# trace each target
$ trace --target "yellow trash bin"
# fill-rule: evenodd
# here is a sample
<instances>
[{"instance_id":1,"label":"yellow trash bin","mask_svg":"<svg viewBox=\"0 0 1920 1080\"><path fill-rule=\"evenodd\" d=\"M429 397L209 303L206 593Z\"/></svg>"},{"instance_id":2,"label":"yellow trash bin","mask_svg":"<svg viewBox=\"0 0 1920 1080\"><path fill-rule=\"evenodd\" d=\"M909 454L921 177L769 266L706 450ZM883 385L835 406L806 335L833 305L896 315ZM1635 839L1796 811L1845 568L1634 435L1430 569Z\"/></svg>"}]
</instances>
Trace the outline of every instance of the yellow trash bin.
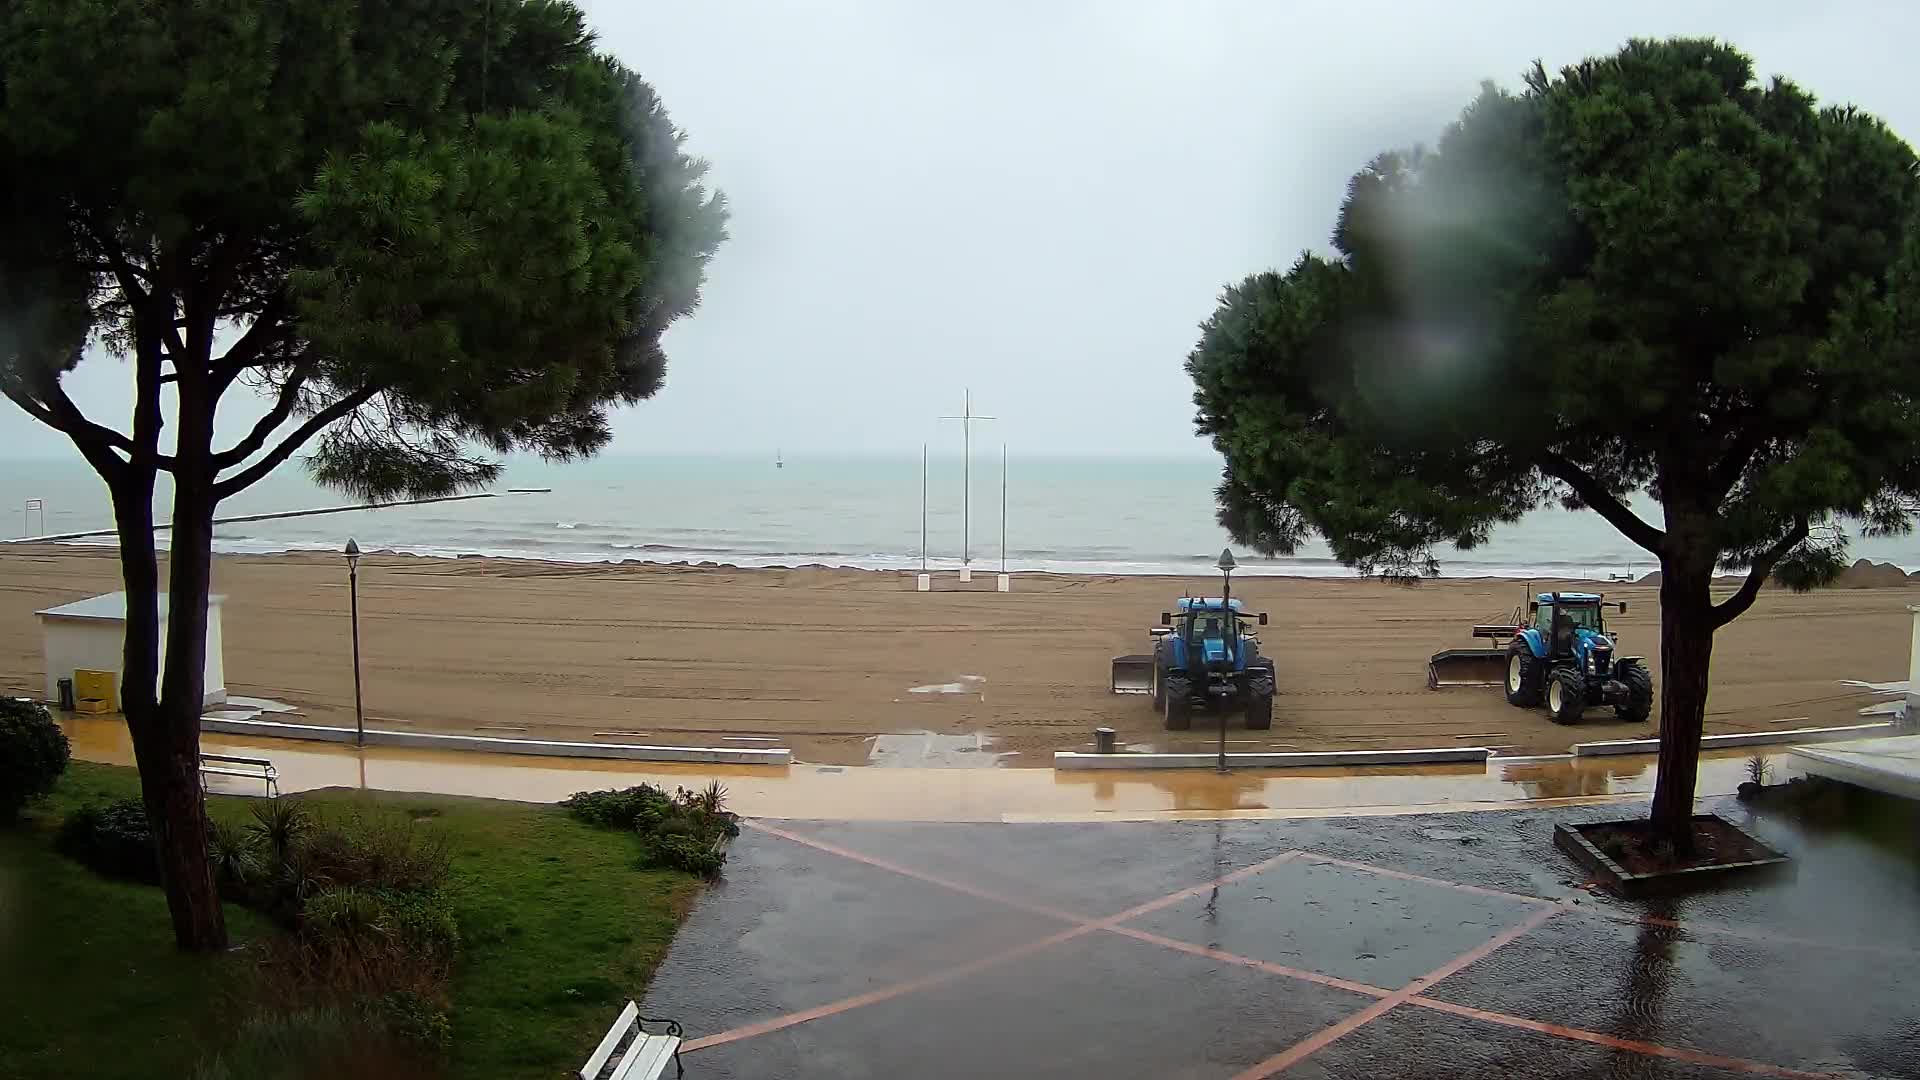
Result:
<instances>
[{"instance_id":1,"label":"yellow trash bin","mask_svg":"<svg viewBox=\"0 0 1920 1080\"><path fill-rule=\"evenodd\" d=\"M74 672L74 681L77 711L85 713L115 713L119 711L115 673L107 671L79 669Z\"/></svg>"}]
</instances>

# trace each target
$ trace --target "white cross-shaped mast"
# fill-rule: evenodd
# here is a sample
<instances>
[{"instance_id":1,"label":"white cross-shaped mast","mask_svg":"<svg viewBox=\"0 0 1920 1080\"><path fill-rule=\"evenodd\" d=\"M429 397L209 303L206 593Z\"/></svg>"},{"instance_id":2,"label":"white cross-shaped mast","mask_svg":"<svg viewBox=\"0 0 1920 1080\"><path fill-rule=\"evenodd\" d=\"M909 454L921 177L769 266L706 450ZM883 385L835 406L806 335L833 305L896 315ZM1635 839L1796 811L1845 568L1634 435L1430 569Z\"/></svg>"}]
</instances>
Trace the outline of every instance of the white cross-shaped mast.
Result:
<instances>
[{"instance_id":1,"label":"white cross-shaped mast","mask_svg":"<svg viewBox=\"0 0 1920 1080\"><path fill-rule=\"evenodd\" d=\"M963 413L957 416L945 416L942 420L960 420L963 425L963 568L970 568L970 494L971 422L998 419L991 416L975 414L971 411L970 387L964 391Z\"/></svg>"}]
</instances>

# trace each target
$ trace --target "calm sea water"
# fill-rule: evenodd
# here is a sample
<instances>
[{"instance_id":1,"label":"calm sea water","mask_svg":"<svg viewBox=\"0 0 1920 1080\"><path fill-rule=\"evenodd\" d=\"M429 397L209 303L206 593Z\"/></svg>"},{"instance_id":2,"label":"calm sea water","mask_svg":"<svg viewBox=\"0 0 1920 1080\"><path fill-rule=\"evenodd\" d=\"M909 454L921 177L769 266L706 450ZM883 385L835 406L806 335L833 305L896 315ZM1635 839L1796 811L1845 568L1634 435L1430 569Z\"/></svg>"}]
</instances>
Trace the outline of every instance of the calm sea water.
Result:
<instances>
[{"instance_id":1,"label":"calm sea water","mask_svg":"<svg viewBox=\"0 0 1920 1080\"><path fill-rule=\"evenodd\" d=\"M364 547L446 557L469 554L575 561L713 562L746 567L816 564L883 569L917 568L922 560L921 469L919 459L789 457L781 469L769 460L643 457L607 458L561 466L513 460L499 487L551 488L543 493L220 526L215 543L223 553L338 549L350 535ZM1220 468L1207 460L1013 459L1008 464L1004 527L1007 568L1075 573L1154 574L1207 572L1229 539L1214 521L1213 492ZM1441 552L1446 576L1595 576L1652 570L1651 561L1593 514L1540 510L1469 553ZM0 534L15 536L73 532L110 526L106 491L82 462L0 462ZM969 533L973 566L984 571L1000 567L1003 517L1000 460L983 455L973 462L970 526L963 530L961 461L956 457L930 462L926 528L929 562L936 568L957 568ZM338 505L351 500L313 485L298 468L285 468L221 507L223 517ZM1291 558L1263 559L1238 550L1245 573L1327 576L1350 575L1316 543ZM1912 537L1856 543L1855 554L1920 570L1920 541ZM45 515L22 512L28 498L44 499ZM1657 505L1641 511L1657 519Z\"/></svg>"}]
</instances>

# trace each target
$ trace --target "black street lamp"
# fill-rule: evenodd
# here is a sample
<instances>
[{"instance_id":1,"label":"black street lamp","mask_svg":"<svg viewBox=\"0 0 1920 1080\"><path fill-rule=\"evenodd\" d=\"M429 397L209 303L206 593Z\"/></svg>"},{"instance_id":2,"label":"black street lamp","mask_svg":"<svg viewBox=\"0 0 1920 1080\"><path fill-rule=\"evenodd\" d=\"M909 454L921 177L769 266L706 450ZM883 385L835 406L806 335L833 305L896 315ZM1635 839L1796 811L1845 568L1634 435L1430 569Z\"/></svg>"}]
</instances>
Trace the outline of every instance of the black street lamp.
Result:
<instances>
[{"instance_id":1,"label":"black street lamp","mask_svg":"<svg viewBox=\"0 0 1920 1080\"><path fill-rule=\"evenodd\" d=\"M350 586L350 595L356 723L356 747L364 747L364 720L362 706L360 651L357 605L357 565L362 553L356 541L350 537L343 552L349 566Z\"/></svg>"},{"instance_id":2,"label":"black street lamp","mask_svg":"<svg viewBox=\"0 0 1920 1080\"><path fill-rule=\"evenodd\" d=\"M1231 574L1237 564L1230 549L1224 547L1217 564L1223 576L1223 591L1222 602L1230 662L1238 664L1241 646L1231 605L1230 582ZM1223 774L1228 772L1226 752L1227 720L1227 708L1217 708L1219 722L1217 771Z\"/></svg>"}]
</instances>

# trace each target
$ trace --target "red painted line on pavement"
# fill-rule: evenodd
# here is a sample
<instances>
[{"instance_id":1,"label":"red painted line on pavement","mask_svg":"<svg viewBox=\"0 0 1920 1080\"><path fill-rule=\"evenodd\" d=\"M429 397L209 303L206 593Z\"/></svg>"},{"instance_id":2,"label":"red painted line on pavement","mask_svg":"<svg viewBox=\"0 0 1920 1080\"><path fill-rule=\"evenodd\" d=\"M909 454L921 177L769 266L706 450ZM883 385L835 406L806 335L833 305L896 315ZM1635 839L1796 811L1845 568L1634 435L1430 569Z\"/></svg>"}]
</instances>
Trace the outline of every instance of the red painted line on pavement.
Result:
<instances>
[{"instance_id":1,"label":"red painted line on pavement","mask_svg":"<svg viewBox=\"0 0 1920 1080\"><path fill-rule=\"evenodd\" d=\"M1529 932L1564 910L1566 905L1557 904L1552 907L1539 910L1520 922L1362 1010L1304 1039L1278 1054L1235 1075L1234 1080L1262 1080L1286 1069L1394 1009L1435 984Z\"/></svg>"},{"instance_id":2,"label":"red painted line on pavement","mask_svg":"<svg viewBox=\"0 0 1920 1080\"><path fill-rule=\"evenodd\" d=\"M1560 902L1546 898L1454 882L1365 863L1304 852L1301 857L1305 861L1341 867L1389 878L1416 882L1455 890L1537 904L1556 904Z\"/></svg>"},{"instance_id":3,"label":"red painted line on pavement","mask_svg":"<svg viewBox=\"0 0 1920 1080\"><path fill-rule=\"evenodd\" d=\"M1759 1075L1789 1078L1793 1080L1836 1080L1831 1074L1809 1072L1743 1059L1710 1054L1620 1037L1498 1013L1420 996L1407 999L1406 1004L1479 1021L1531 1031L1566 1039L1587 1042L1631 1053L1667 1058Z\"/></svg>"},{"instance_id":4,"label":"red painted line on pavement","mask_svg":"<svg viewBox=\"0 0 1920 1080\"><path fill-rule=\"evenodd\" d=\"M1288 851L1242 868L1206 882L1186 888L1096 921L1101 928L1110 928L1223 885L1237 882L1256 875L1274 866L1300 856L1300 851Z\"/></svg>"},{"instance_id":5,"label":"red painted line on pavement","mask_svg":"<svg viewBox=\"0 0 1920 1080\"><path fill-rule=\"evenodd\" d=\"M685 1042L680 1049L684 1054L765 1034L817 1019L842 1013L941 985L1005 962L1093 932L1094 924L1085 924L1049 936L928 975L822 1005Z\"/></svg>"},{"instance_id":6,"label":"red painted line on pavement","mask_svg":"<svg viewBox=\"0 0 1920 1080\"><path fill-rule=\"evenodd\" d=\"M1579 917L1631 925L1645 924L1672 929L1695 935L1715 935L1753 941L1838 950L1920 956L1920 951L1891 946L1801 938L1760 928L1747 928L1706 923L1685 923L1650 915L1631 915L1576 907L1570 909L1571 913ZM1564 903L1550 898L1459 883L1360 862L1302 851L1300 860L1346 868L1394 879L1412 881L1466 892L1540 904Z\"/></svg>"},{"instance_id":7,"label":"red painted line on pavement","mask_svg":"<svg viewBox=\"0 0 1920 1080\"><path fill-rule=\"evenodd\" d=\"M1110 932L1177 951L1214 960L1218 962L1237 965L1289 978L1350 991L1377 998L1388 998L1395 992L1383 988L1306 970L1294 968L1194 944L1123 926L1107 927Z\"/></svg>"},{"instance_id":8,"label":"red painted line on pavement","mask_svg":"<svg viewBox=\"0 0 1920 1080\"><path fill-rule=\"evenodd\" d=\"M1734 927L1683 923L1655 916L1635 916L1580 909L1571 902L1485 888L1302 851L1290 851L1099 919L1088 919L1046 906L1022 901L750 820L742 825L815 849L991 902L1075 923L1070 929L933 973L834 1002L685 1042L685 1053L749 1038L929 989L1094 932L1106 931L1172 950L1379 999L1364 1009L1239 1074L1234 1080L1254 1080L1278 1073L1403 1004L1461 1017L1629 1052L1791 1080L1836 1080L1830 1075L1634 1040L1451 1003L1421 995L1434 985L1563 913L1632 925L1647 924L1675 930L1821 948L1885 951L1911 955L1914 951L1810 940ZM1125 922L1225 884L1247 879L1280 863L1296 858L1397 879L1549 906L1397 991L1231 953L1120 925Z\"/></svg>"},{"instance_id":9,"label":"red painted line on pavement","mask_svg":"<svg viewBox=\"0 0 1920 1080\"><path fill-rule=\"evenodd\" d=\"M1077 924L1070 929L926 975L847 998L685 1042L681 1051L690 1052L738 1041L933 988L974 973L1096 931L1110 929L1127 920L1170 905L1215 887L1247 878L1300 854L1290 851L1100 919L1087 919L1042 905L1031 904L835 845L755 822L744 822L744 826L827 853L1009 907L1047 915Z\"/></svg>"},{"instance_id":10,"label":"red painted line on pavement","mask_svg":"<svg viewBox=\"0 0 1920 1080\"><path fill-rule=\"evenodd\" d=\"M1087 921L1084 916L1076 915L1057 909L1004 896L957 881L917 870L880 858L853 851L825 841L817 840L758 822L743 821L742 826L824 852L995 903L1077 924Z\"/></svg>"}]
</instances>

